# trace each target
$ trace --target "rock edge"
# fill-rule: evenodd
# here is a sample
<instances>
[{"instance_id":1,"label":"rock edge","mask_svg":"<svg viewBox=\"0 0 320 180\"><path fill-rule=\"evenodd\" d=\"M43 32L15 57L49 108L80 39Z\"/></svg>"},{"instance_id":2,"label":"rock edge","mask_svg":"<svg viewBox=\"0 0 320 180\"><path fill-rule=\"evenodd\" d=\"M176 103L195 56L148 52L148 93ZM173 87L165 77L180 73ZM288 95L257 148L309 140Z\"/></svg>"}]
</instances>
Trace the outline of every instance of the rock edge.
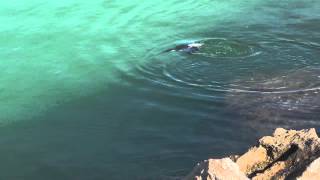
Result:
<instances>
[{"instance_id":1,"label":"rock edge","mask_svg":"<svg viewBox=\"0 0 320 180\"><path fill-rule=\"evenodd\" d=\"M272 136L265 136L260 139L258 145L250 148L247 152L240 156L232 156L232 158L215 159L211 159L198 163L191 173L183 179L185 180L240 180L251 179L256 180L281 179L294 179L305 180L320 179L320 140L314 128L297 131L298 130L288 130L281 128L277 128Z\"/></svg>"}]
</instances>

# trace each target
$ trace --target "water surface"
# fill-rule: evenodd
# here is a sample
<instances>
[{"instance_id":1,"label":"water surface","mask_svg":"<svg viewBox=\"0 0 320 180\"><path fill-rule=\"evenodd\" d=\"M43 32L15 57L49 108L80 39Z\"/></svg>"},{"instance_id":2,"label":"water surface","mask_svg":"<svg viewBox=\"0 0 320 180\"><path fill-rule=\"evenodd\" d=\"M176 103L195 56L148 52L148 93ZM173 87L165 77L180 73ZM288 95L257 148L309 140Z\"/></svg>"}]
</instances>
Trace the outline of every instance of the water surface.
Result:
<instances>
[{"instance_id":1,"label":"water surface","mask_svg":"<svg viewBox=\"0 0 320 180\"><path fill-rule=\"evenodd\" d=\"M140 1L136 0L116 1L103 0L81 1L72 0L49 2L34 0L1 2L0 13L0 93L0 146L0 179L48 179L78 179L166 179L184 176L197 161L211 157L221 157L231 153L241 153L262 135L269 134L278 126L289 128L320 128L319 118L320 106L320 60L320 3L313 0L301 2L297 0L273 1L240 1L232 0ZM176 44L201 40L206 45L202 51L193 55L177 52L160 53Z\"/></svg>"}]
</instances>

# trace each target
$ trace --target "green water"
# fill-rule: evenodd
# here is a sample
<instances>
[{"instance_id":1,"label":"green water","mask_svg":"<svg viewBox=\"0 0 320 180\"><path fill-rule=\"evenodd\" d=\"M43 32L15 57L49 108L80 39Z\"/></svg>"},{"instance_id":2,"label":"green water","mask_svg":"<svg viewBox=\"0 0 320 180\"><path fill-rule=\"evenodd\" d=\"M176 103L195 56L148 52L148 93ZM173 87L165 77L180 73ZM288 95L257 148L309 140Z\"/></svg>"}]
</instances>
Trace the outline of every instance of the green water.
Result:
<instances>
[{"instance_id":1,"label":"green water","mask_svg":"<svg viewBox=\"0 0 320 180\"><path fill-rule=\"evenodd\" d=\"M319 117L320 107L320 60L320 2L313 0L300 1L296 0L268 1L248 0L201 0L169 1L107 0L72 0L45 2L38 0L13 0L0 3L0 165L0 179L20 180L121 179L165 179L180 178L189 172L197 161L211 157L221 157L231 153L239 154L263 135L271 133L275 127L298 128L320 127ZM191 55L183 52L162 52L179 44L194 41L204 42L204 46L200 52Z\"/></svg>"},{"instance_id":2,"label":"green water","mask_svg":"<svg viewBox=\"0 0 320 180\"><path fill-rule=\"evenodd\" d=\"M199 31L213 27L215 23L236 17L255 3L231 1L222 2L216 1L170 1L166 2L160 1L104 1L100 0L90 1L77 1L73 0L49 2L33 0L23 1L17 0L15 1L1 2L0 14L1 32L0 38L1 48L0 57L2 70L0 76L1 103L0 107L1 121L3 123L30 118L46 111L50 108L70 100L91 94L108 87L107 82L117 79L113 69L120 69L125 71L131 68L131 64L146 61L144 56L150 48L154 48L161 44L196 36Z\"/></svg>"}]
</instances>

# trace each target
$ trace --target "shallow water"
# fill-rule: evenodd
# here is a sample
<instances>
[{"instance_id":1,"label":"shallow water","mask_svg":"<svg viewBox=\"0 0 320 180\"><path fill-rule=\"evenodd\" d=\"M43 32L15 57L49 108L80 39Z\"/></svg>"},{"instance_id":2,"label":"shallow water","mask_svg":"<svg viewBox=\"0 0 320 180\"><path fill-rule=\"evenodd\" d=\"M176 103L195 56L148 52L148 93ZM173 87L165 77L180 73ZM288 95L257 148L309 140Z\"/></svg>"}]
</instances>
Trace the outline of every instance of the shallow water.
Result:
<instances>
[{"instance_id":1,"label":"shallow water","mask_svg":"<svg viewBox=\"0 0 320 180\"><path fill-rule=\"evenodd\" d=\"M0 129L0 179L61 179L154 179L166 179L184 176L197 161L211 157L219 157L232 153L241 153L260 136L272 132L275 127L300 128L314 127L319 129L320 96L318 95L320 87L320 14L320 2L312 0L300 1L296 0L238 1L234 0L220 1L201 0L171 1L112 1L106 0L80 1L70 0L45 3L39 0L16 0L2 3L0 7L0 69ZM200 52L191 55L180 52L160 53L178 44L200 40L205 45Z\"/></svg>"}]
</instances>

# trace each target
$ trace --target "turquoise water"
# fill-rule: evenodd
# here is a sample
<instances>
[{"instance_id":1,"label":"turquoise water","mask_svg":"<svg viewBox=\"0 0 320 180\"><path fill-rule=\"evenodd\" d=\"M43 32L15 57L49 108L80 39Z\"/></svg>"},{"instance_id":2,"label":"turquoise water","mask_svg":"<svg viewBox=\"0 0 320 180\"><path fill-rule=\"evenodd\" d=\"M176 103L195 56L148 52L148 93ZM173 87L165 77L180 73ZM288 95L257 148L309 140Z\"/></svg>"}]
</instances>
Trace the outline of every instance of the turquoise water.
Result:
<instances>
[{"instance_id":1,"label":"turquoise water","mask_svg":"<svg viewBox=\"0 0 320 180\"><path fill-rule=\"evenodd\" d=\"M45 2L38 0L16 0L0 3L0 119L1 126L0 135L0 179L69 179L169 179L185 175L197 161L211 157L219 157L232 153L241 153L260 136L272 132L275 127L300 128L315 127L319 130L320 104L320 60L320 2L312 0L256 1L219 0L151 1L112 1L106 0L78 1L72 0ZM181 52L162 52L179 44L201 40L205 45L200 52L192 55Z\"/></svg>"},{"instance_id":2,"label":"turquoise water","mask_svg":"<svg viewBox=\"0 0 320 180\"><path fill-rule=\"evenodd\" d=\"M25 1L18 1L2 2L0 11L1 15L1 70L1 104L0 112L3 116L1 122L9 122L35 116L46 111L52 107L74 99L94 93L108 87L107 83L115 79L115 70L125 71L132 68L132 64L141 63L148 60L144 58L149 50L163 44L169 44L178 40L196 37L198 33L213 26L207 24L232 18L247 8L241 4L248 6L255 3L238 3L234 1L223 3L212 1L195 2L191 1L180 2L176 1L161 2L153 1L78 1L72 0L64 1L46 2L33 0Z\"/></svg>"}]
</instances>

